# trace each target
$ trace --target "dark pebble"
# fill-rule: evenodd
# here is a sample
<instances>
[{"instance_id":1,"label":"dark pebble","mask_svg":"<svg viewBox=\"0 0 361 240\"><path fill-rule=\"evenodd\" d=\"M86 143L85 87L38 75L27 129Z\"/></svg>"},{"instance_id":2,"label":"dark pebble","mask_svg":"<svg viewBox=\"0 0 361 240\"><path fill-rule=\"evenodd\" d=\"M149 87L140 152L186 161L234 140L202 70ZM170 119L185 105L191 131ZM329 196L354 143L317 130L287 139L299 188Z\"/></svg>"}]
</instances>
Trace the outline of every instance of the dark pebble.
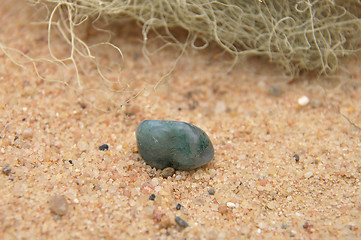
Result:
<instances>
[{"instance_id":1,"label":"dark pebble","mask_svg":"<svg viewBox=\"0 0 361 240\"><path fill-rule=\"evenodd\" d=\"M282 229L285 229L289 226L287 224L283 223L281 226Z\"/></svg>"},{"instance_id":2,"label":"dark pebble","mask_svg":"<svg viewBox=\"0 0 361 240\"><path fill-rule=\"evenodd\" d=\"M214 195L215 194L215 190L213 189L211 189L207 192L211 195Z\"/></svg>"},{"instance_id":3,"label":"dark pebble","mask_svg":"<svg viewBox=\"0 0 361 240\"><path fill-rule=\"evenodd\" d=\"M149 177L153 178L157 176L157 172L156 169L152 168L148 173L149 175Z\"/></svg>"},{"instance_id":4,"label":"dark pebble","mask_svg":"<svg viewBox=\"0 0 361 240\"><path fill-rule=\"evenodd\" d=\"M156 197L155 194L151 194L149 197L149 200L155 200Z\"/></svg>"},{"instance_id":5,"label":"dark pebble","mask_svg":"<svg viewBox=\"0 0 361 240\"><path fill-rule=\"evenodd\" d=\"M214 155L214 148L209 138L205 132L199 128L190 124L184 122L174 121L150 120L146 120L140 123L136 131L136 135L138 148L140 154L147 164L158 169L163 169L169 167L180 170L191 170L206 164L211 161Z\"/></svg>"},{"instance_id":6,"label":"dark pebble","mask_svg":"<svg viewBox=\"0 0 361 240\"><path fill-rule=\"evenodd\" d=\"M176 210L180 210L182 206L179 202L176 207Z\"/></svg>"},{"instance_id":7,"label":"dark pebble","mask_svg":"<svg viewBox=\"0 0 361 240\"><path fill-rule=\"evenodd\" d=\"M348 225L349 230L354 231L356 231L358 228L356 226L352 225Z\"/></svg>"},{"instance_id":8,"label":"dark pebble","mask_svg":"<svg viewBox=\"0 0 361 240\"><path fill-rule=\"evenodd\" d=\"M83 109L84 109L88 106L84 103L79 103L80 107Z\"/></svg>"},{"instance_id":9,"label":"dark pebble","mask_svg":"<svg viewBox=\"0 0 361 240\"><path fill-rule=\"evenodd\" d=\"M177 216L175 218L175 222L180 226L184 228L188 227L189 226L188 223L181 218Z\"/></svg>"},{"instance_id":10,"label":"dark pebble","mask_svg":"<svg viewBox=\"0 0 361 240\"><path fill-rule=\"evenodd\" d=\"M307 221L303 224L303 228L307 231L311 231L311 230L313 227L313 225L308 223Z\"/></svg>"},{"instance_id":11,"label":"dark pebble","mask_svg":"<svg viewBox=\"0 0 361 240\"><path fill-rule=\"evenodd\" d=\"M161 174L163 178L167 178L173 176L173 175L175 171L175 169L171 167L166 167L168 168L163 169L161 173Z\"/></svg>"},{"instance_id":12,"label":"dark pebble","mask_svg":"<svg viewBox=\"0 0 361 240\"><path fill-rule=\"evenodd\" d=\"M68 161L70 162L68 163L73 164L73 161L71 160Z\"/></svg>"},{"instance_id":13,"label":"dark pebble","mask_svg":"<svg viewBox=\"0 0 361 240\"><path fill-rule=\"evenodd\" d=\"M12 170L10 165L9 164L5 164L2 169L3 174L7 175L7 176L11 173L11 169Z\"/></svg>"},{"instance_id":14,"label":"dark pebble","mask_svg":"<svg viewBox=\"0 0 361 240\"><path fill-rule=\"evenodd\" d=\"M102 144L104 145L99 146L99 150L104 151L109 149L109 146L106 144Z\"/></svg>"},{"instance_id":15,"label":"dark pebble","mask_svg":"<svg viewBox=\"0 0 361 240\"><path fill-rule=\"evenodd\" d=\"M298 154L294 154L293 156L295 161L298 162L299 162L300 158Z\"/></svg>"}]
</instances>

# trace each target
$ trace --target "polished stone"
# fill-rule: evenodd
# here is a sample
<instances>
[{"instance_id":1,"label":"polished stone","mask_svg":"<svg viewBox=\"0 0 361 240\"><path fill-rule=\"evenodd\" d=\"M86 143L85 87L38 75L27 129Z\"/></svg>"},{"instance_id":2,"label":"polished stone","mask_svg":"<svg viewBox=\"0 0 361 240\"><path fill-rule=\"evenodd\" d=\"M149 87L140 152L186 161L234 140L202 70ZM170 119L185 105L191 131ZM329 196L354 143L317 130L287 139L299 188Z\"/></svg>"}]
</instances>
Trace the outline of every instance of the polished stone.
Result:
<instances>
[{"instance_id":1,"label":"polished stone","mask_svg":"<svg viewBox=\"0 0 361 240\"><path fill-rule=\"evenodd\" d=\"M146 120L140 123L136 131L136 135L138 148L140 154L147 164L158 169L162 169L169 167L180 170L191 170L199 167L211 161L214 155L214 148L209 138L205 132L196 126L184 122L174 121L152 120Z\"/></svg>"}]
</instances>

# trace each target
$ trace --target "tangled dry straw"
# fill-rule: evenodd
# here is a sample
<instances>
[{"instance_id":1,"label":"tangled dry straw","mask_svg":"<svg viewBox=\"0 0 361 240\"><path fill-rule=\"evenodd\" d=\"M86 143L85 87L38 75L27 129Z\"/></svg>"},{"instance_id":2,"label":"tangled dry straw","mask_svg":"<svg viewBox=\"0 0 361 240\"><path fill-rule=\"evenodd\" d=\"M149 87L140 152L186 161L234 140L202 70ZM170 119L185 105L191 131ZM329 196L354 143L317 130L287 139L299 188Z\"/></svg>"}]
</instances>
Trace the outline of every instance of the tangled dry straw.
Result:
<instances>
[{"instance_id":1,"label":"tangled dry straw","mask_svg":"<svg viewBox=\"0 0 361 240\"><path fill-rule=\"evenodd\" d=\"M258 55L267 57L270 61L283 67L288 73L296 74L302 71L315 71L321 74L335 73L342 57L359 53L361 48L361 0L218 0L176 0L151 0L43 0L48 4L55 4L53 14L57 11L64 12L62 20L69 26L67 30L73 35L72 29L88 19L102 20L111 23L117 22L123 24L134 20L142 26L144 39L146 44L150 32L156 33L168 44L179 44L196 48L205 48L213 41L226 51L238 58L245 56ZM186 42L179 41L172 31L174 27L185 29L188 33ZM75 45L74 38L68 41Z\"/></svg>"}]
</instances>

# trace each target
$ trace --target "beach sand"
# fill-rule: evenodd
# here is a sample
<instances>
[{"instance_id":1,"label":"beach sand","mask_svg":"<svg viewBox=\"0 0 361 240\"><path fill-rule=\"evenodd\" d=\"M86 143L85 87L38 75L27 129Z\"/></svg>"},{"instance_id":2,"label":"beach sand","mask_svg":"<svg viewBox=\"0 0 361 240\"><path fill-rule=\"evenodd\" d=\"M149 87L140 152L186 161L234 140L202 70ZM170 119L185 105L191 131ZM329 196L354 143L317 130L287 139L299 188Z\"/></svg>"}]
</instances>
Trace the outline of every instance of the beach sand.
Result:
<instances>
[{"instance_id":1,"label":"beach sand","mask_svg":"<svg viewBox=\"0 0 361 240\"><path fill-rule=\"evenodd\" d=\"M8 49L15 48L27 56L50 59L46 24L34 24L45 19L44 9L30 7L23 1L2 0L0 4L0 43L8 48L0 52L0 192L0 239L290 239L361 239L361 108L361 70L358 63L350 61L349 66L351 73L328 79L315 79L291 80L283 77L280 71L262 59L252 58L228 71L233 59L214 47L201 51L190 50L176 63L179 52L170 47L152 56L149 63L142 53L142 36L137 27L110 27L119 29L111 40L123 51L123 60L109 47L92 49L103 68L108 81L101 80L96 68L88 59L78 58L80 82L69 60L67 66L39 61L36 65L40 75L48 79L41 79L26 58ZM137 152L135 133L137 125L144 119L178 120L191 123L203 129L212 140L215 150L215 157L208 165L192 171L176 171L172 177L163 178L160 171L147 166ZM51 48L57 57L68 57L71 50L59 34L54 33ZM88 44L94 43L104 38L105 33L90 30L85 38ZM181 217L189 226L175 222L175 217ZM98 149L102 144L108 144L109 150L103 151ZM10 57L22 63L23 67L14 64ZM305 95L310 102L298 102ZM152 193L156 196L154 200L148 199ZM173 71L160 81L173 67Z\"/></svg>"}]
</instances>

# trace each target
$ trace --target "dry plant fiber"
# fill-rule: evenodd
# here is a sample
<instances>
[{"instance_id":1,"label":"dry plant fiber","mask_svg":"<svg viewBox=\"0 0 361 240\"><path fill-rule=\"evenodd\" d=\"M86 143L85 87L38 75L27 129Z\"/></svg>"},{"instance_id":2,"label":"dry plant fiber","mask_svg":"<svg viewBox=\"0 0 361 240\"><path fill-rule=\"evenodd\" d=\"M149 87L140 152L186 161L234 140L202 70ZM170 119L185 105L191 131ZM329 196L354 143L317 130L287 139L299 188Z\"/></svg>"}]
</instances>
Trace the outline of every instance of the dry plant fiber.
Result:
<instances>
[{"instance_id":1,"label":"dry plant fiber","mask_svg":"<svg viewBox=\"0 0 361 240\"><path fill-rule=\"evenodd\" d=\"M206 48L213 41L219 46L239 59L244 56L257 55L266 57L272 62L283 67L288 73L295 74L305 71L326 74L335 72L339 66L339 62L342 57L359 54L361 47L361 0L221 0L217 1L207 0L179 0L175 1L163 0L76 0L42 0L48 4L55 4L53 15L56 10L64 12L62 20L69 25L67 31L72 31L73 27L83 23L87 19L101 19L111 23L117 22L125 24L131 20L135 21L141 25L143 30L144 43L146 43L150 32L156 33L167 44L175 44L183 47L188 46L200 49ZM172 31L176 26L188 31L186 42L179 41Z\"/></svg>"}]
</instances>

